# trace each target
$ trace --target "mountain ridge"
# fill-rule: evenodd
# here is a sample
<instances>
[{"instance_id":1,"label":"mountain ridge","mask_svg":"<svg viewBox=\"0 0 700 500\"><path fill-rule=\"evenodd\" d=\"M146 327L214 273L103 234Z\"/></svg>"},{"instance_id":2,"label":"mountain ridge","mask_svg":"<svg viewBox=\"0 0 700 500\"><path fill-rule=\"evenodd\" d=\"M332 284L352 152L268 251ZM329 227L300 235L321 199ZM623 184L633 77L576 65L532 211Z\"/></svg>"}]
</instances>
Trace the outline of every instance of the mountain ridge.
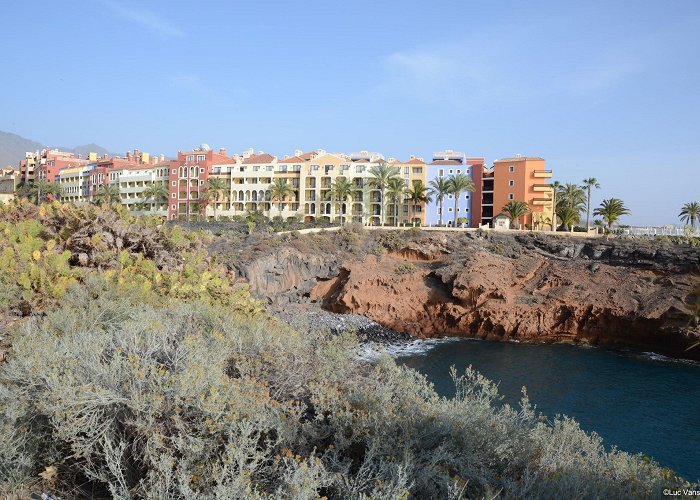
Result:
<instances>
[{"instance_id":1,"label":"mountain ridge","mask_svg":"<svg viewBox=\"0 0 700 500\"><path fill-rule=\"evenodd\" d=\"M25 159L25 152L41 150L46 146L41 143L10 132L0 131L0 168L17 168L20 160ZM100 155L105 154L112 155L107 149L94 143L84 144L71 148L59 147L60 150L82 155L84 157L90 152L94 152Z\"/></svg>"}]
</instances>

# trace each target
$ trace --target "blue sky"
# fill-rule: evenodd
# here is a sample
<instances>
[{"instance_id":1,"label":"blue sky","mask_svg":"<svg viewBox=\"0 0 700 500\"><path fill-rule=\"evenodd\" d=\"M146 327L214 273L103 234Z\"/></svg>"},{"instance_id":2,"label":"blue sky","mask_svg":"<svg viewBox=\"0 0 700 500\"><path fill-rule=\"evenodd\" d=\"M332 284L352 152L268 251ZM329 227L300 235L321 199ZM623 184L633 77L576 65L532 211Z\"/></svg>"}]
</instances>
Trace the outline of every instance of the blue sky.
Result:
<instances>
[{"instance_id":1,"label":"blue sky","mask_svg":"<svg viewBox=\"0 0 700 500\"><path fill-rule=\"evenodd\" d=\"M700 4L697 0L576 2L547 1L428 1L276 2L74 0L69 4L51 1L13 2L3 7L0 92L0 128L51 145L73 145L95 142L117 153L133 148L170 155L203 142L237 152L250 147L281 156L298 148L349 152L366 148L405 159L410 153L428 158L435 149L454 148L491 161L516 154L544 157L560 182L579 182L585 177L595 176L604 187L593 195L596 204L604 197L622 197L633 213L623 222L653 224L675 223L682 203L700 200Z\"/></svg>"}]
</instances>

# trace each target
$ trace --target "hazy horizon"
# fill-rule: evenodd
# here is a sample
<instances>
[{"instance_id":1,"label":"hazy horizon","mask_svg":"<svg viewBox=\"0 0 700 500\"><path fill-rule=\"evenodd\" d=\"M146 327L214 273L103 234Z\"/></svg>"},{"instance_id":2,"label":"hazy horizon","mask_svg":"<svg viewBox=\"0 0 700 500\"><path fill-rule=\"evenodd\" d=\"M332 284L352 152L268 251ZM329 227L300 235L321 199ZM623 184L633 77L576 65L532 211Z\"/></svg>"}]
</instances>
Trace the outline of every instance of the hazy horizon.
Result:
<instances>
[{"instance_id":1,"label":"hazy horizon","mask_svg":"<svg viewBox=\"0 0 700 500\"><path fill-rule=\"evenodd\" d=\"M363 0L345 6L312 1L297 6L275 1L242 6L210 1L196 3L154 1L84 0L67 7L44 0L5 8L3 66L8 77L0 81L0 129L51 145L72 146L94 142L118 154L134 148L169 157L205 142L213 148L226 147L232 154L253 147L281 157L297 149L351 152L364 149L404 159L413 154L427 158L435 151L450 148L492 161L517 154L545 157L556 181L580 183L585 177L596 177L603 187L593 193L593 205L610 196L622 198L633 213L622 224L680 224L677 216L683 203L699 200L700 75L696 52L700 42L700 4L694 1L563 4L556 2L384 2L377 4Z\"/></svg>"}]
</instances>

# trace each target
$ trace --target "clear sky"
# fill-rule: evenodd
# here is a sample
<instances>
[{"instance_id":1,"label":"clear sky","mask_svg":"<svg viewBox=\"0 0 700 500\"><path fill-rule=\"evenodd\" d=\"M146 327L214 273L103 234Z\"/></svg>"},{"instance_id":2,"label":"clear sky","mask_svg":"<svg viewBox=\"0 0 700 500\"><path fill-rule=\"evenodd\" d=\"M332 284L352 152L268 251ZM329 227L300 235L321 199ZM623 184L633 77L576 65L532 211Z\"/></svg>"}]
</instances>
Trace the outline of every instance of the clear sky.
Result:
<instances>
[{"instance_id":1,"label":"clear sky","mask_svg":"<svg viewBox=\"0 0 700 500\"><path fill-rule=\"evenodd\" d=\"M298 148L348 152L365 149L404 159L410 154L427 157L437 150L451 147L491 161L516 154L544 157L560 182L579 182L585 177L597 177L604 188L594 194L594 203L611 196L622 198L634 214L622 221L635 224L675 223L682 203L700 200L700 0L569 1L381 1L283 1L75 0L67 2L40 0L29 2L9 1L2 6L0 53L0 128L50 145L75 145L95 142L117 153L133 148L170 156L204 142L234 152L252 147L281 156Z\"/></svg>"}]
</instances>

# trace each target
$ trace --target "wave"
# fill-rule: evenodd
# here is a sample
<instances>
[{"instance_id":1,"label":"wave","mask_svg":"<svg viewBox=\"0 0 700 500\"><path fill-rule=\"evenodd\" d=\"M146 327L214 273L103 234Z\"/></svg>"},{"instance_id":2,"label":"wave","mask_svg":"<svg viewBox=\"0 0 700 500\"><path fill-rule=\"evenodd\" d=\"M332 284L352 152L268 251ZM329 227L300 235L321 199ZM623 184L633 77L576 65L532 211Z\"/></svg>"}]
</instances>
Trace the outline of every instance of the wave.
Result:
<instances>
[{"instance_id":1,"label":"wave","mask_svg":"<svg viewBox=\"0 0 700 500\"><path fill-rule=\"evenodd\" d=\"M413 356L425 356L438 345L449 343L478 340L453 337L445 337L443 338L417 339L408 342L383 344L371 343L362 344L358 350L358 358L368 361L373 361L384 355L389 355L390 357L397 358Z\"/></svg>"}]
</instances>

